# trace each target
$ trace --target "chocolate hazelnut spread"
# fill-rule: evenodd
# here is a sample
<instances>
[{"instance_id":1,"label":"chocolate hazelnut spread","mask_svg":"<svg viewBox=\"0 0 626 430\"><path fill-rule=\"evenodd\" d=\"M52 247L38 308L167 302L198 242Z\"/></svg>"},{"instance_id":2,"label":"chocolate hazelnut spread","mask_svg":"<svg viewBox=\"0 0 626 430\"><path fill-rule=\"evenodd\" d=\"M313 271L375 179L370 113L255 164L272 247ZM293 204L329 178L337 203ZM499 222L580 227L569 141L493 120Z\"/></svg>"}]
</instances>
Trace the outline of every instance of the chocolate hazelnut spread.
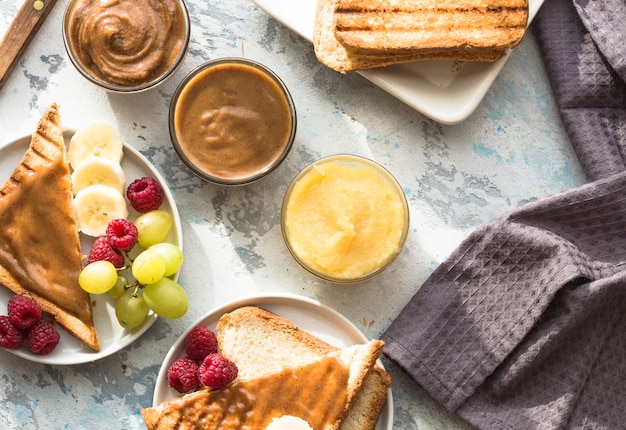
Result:
<instances>
[{"instance_id":1,"label":"chocolate hazelnut spread","mask_svg":"<svg viewBox=\"0 0 626 430\"><path fill-rule=\"evenodd\" d=\"M186 37L185 14L177 0L77 0L73 5L66 22L68 42L78 62L85 69L98 80L125 87L132 87L153 81L165 73L174 63L181 54Z\"/></svg>"},{"instance_id":2,"label":"chocolate hazelnut spread","mask_svg":"<svg viewBox=\"0 0 626 430\"><path fill-rule=\"evenodd\" d=\"M320 429L337 422L345 412L349 369L336 357L326 357L317 362L293 368L287 368L280 372L247 381L237 381L223 389L200 391L168 403L167 407L182 414L180 421L193 428L240 429L257 430L266 428L274 418L289 415L303 418L313 429Z\"/></svg>"},{"instance_id":3,"label":"chocolate hazelnut spread","mask_svg":"<svg viewBox=\"0 0 626 430\"><path fill-rule=\"evenodd\" d=\"M214 65L202 70L186 83L175 102L173 124L178 149L189 162L204 174L214 177L232 180L246 178L268 170L272 164L284 154L292 136L294 121L287 96L275 80L257 68L246 64L234 62Z\"/></svg>"}]
</instances>

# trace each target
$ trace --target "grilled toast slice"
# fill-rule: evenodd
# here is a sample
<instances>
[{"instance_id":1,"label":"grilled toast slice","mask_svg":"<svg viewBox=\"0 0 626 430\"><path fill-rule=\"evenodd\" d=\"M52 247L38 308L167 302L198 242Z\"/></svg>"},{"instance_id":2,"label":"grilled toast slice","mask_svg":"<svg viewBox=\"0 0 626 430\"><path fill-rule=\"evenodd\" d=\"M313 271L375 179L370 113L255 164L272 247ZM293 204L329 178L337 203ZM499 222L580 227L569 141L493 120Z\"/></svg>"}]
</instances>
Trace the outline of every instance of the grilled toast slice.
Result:
<instances>
[{"instance_id":1,"label":"grilled toast slice","mask_svg":"<svg viewBox=\"0 0 626 430\"><path fill-rule=\"evenodd\" d=\"M353 53L382 54L400 54L421 50L428 52L469 51L477 56L484 51L498 51L502 53L520 43L525 33L528 17L528 0L400 0L396 1L384 0L337 0L333 15L334 29L337 39Z\"/></svg>"},{"instance_id":2,"label":"grilled toast slice","mask_svg":"<svg viewBox=\"0 0 626 430\"><path fill-rule=\"evenodd\" d=\"M142 409L141 412L148 430L163 430L175 428L181 430L201 428L206 430L219 429L238 429L263 430L276 418L287 415L300 417L316 430L337 430L362 387L363 379L367 375L382 351L382 341L376 340L368 343L334 351L295 366L279 368L272 372L252 377L239 376L236 381L222 389L203 389L174 400L164 402L156 407ZM256 362L263 359L250 350L248 358ZM237 366L245 372L249 363L240 362Z\"/></svg>"},{"instance_id":3,"label":"grilled toast slice","mask_svg":"<svg viewBox=\"0 0 626 430\"><path fill-rule=\"evenodd\" d=\"M352 53L342 44L338 40L335 36L333 21L333 14L337 0L317 0L313 36L313 43L316 56L321 63L332 69L342 73L408 62L416 61L424 57L422 54L409 53L405 55L383 55L375 54L371 55Z\"/></svg>"},{"instance_id":4,"label":"grilled toast slice","mask_svg":"<svg viewBox=\"0 0 626 430\"><path fill-rule=\"evenodd\" d=\"M463 6L457 6L459 10L440 15L454 25L455 19L457 27L455 32L437 30L436 20L430 23L430 31L423 30L417 25L419 13L408 13L412 3L407 0L399 0L397 9L382 6L392 2L383 0L368 2L361 0L317 0L313 36L313 42L316 55L319 61L334 70L344 73L356 70L362 70L424 60L445 60L483 62L493 62L499 60L510 49L520 43L524 35L528 14L527 0L502 0L525 3L526 7L516 8L514 14L517 25L501 29L501 33L508 33L508 42L494 42L494 37L490 36L493 45L481 41L480 32L469 34L469 27L463 27ZM422 7L432 19L437 18L438 10L433 6L434 0L420 0L416 4L423 3ZM482 17L480 8L476 6L473 15L473 22ZM449 3L461 4L458 0L447 0L442 8ZM480 6L485 8L484 16L491 16L487 6ZM502 7L502 11L509 12L508 7ZM472 41L470 37L478 37L478 41ZM488 34L488 30L482 29L483 34ZM431 11L426 5L431 4Z\"/></svg>"},{"instance_id":5,"label":"grilled toast slice","mask_svg":"<svg viewBox=\"0 0 626 430\"><path fill-rule=\"evenodd\" d=\"M257 307L246 306L224 315L220 320L217 327L218 344L221 353L239 365L239 378L253 378L264 374L278 371L282 368L297 366L310 361L318 359L328 354L335 353L339 350L306 331L299 328L294 323L271 312ZM391 384L391 378L382 367L375 365L366 376L351 408L346 415L340 428L344 430L370 430L374 429L387 397L387 391Z\"/></svg>"},{"instance_id":6,"label":"grilled toast slice","mask_svg":"<svg viewBox=\"0 0 626 430\"><path fill-rule=\"evenodd\" d=\"M0 188L0 283L14 293L30 296L66 330L95 351L100 349L98 337L94 326L92 305L89 294L78 285L78 276L83 267L79 236L71 204L70 174L58 107L53 103L41 117L25 154L8 179Z\"/></svg>"}]
</instances>

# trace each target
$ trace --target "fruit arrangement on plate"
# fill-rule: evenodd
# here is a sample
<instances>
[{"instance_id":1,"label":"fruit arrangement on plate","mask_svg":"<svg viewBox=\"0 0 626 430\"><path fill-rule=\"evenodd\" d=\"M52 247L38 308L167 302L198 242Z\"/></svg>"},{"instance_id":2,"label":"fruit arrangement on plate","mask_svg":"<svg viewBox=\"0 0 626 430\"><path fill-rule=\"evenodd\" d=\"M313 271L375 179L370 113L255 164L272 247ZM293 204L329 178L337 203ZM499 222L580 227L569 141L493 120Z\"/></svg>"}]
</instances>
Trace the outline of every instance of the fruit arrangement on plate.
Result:
<instances>
[{"instance_id":1,"label":"fruit arrangement on plate","mask_svg":"<svg viewBox=\"0 0 626 430\"><path fill-rule=\"evenodd\" d=\"M7 288L0 288L0 303L7 306L14 296L26 296L40 306L41 320L49 323L53 330L46 330L47 347L22 347L33 329L17 327L7 314L0 318L0 345L27 359L50 364L77 364L102 358L128 345L146 331L159 315L177 319L187 311L188 301L185 291L176 281L183 261L180 221L173 198L156 169L135 149L123 143L112 124L97 122L76 131L62 129L58 105L52 104L43 114L33 134L0 146L0 173L6 179L0 187L0 247L9 251L0 258L0 283ZM126 187L126 177L134 180Z\"/></svg>"},{"instance_id":2,"label":"fruit arrangement on plate","mask_svg":"<svg viewBox=\"0 0 626 430\"><path fill-rule=\"evenodd\" d=\"M115 314L120 325L127 329L136 328L144 322L150 310L160 316L173 319L183 316L188 308L188 298L183 288L170 277L178 272L183 263L183 251L176 245L164 241L172 228L172 216L166 211L160 209L164 195L161 185L155 178L148 176L134 179L126 188L126 179L120 164L123 157L123 144L117 132L109 123L97 122L78 130L70 140L68 158L73 171L71 179L74 196L73 205L79 231L96 238L87 257L87 263L79 276L79 285L88 293L96 295L105 293L116 299ZM128 219L129 213L124 195L139 216L133 220Z\"/></svg>"}]
</instances>

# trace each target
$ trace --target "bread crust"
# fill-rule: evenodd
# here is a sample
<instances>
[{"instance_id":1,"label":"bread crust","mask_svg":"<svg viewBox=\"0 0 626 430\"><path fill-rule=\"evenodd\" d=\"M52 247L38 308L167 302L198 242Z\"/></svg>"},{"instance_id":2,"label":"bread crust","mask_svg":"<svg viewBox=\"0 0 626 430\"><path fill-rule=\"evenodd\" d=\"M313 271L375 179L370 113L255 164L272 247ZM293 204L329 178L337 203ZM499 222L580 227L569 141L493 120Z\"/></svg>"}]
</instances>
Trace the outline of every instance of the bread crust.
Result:
<instances>
[{"instance_id":1,"label":"bread crust","mask_svg":"<svg viewBox=\"0 0 626 430\"><path fill-rule=\"evenodd\" d=\"M38 123L36 131L32 135L29 147L21 161L0 189L0 211L4 212L10 210L19 190L19 184L29 176L36 175L45 165L59 162L64 163L60 170L65 172L64 178L59 178L64 188L57 191L63 195L58 201L63 201L65 206L59 208L51 207L45 209L59 212L59 217L67 228L58 230L59 239L75 250L73 255L63 257L65 266L57 269L67 274L66 280L71 278L71 285L62 285L76 297L77 304L75 313L60 307L63 298L49 294L60 300L56 302L50 297L45 297L29 288L17 278L28 279L30 274L17 263L12 265L12 269L21 273L12 272L0 263L0 283L14 293L31 297L41 305L43 311L48 313L71 334L94 350L99 351L100 345L93 321L93 313L89 294L83 291L78 284L78 275L82 267L82 258L77 228L72 228L75 223L71 209L71 194L69 182L69 169L67 165L65 145L58 107L54 102L44 113ZM10 238L4 238L7 247L0 249L8 260L12 258L9 251L14 241ZM43 177L39 181L44 182L49 178ZM32 219L31 222L36 223L41 221ZM52 243L50 247L54 249L56 245ZM30 282L38 282L32 278Z\"/></svg>"}]
</instances>

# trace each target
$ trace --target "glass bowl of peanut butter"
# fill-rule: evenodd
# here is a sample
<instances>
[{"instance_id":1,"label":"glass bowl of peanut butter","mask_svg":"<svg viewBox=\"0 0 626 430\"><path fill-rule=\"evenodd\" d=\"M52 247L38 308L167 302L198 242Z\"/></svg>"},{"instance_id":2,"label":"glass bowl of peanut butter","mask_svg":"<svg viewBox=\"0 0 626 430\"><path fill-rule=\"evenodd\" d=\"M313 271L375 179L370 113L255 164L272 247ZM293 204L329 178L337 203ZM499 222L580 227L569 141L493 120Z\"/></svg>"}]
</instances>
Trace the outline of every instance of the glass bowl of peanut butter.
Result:
<instances>
[{"instance_id":1,"label":"glass bowl of peanut butter","mask_svg":"<svg viewBox=\"0 0 626 430\"><path fill-rule=\"evenodd\" d=\"M180 158L191 171L204 180L223 186L239 186L254 182L273 172L287 156L295 139L297 124L296 109L290 93L282 80L269 68L253 60L235 57L228 57L208 61L190 72L179 85L171 101L169 115L169 130L173 146Z\"/></svg>"},{"instance_id":2,"label":"glass bowl of peanut butter","mask_svg":"<svg viewBox=\"0 0 626 430\"><path fill-rule=\"evenodd\" d=\"M410 219L408 204L401 186L392 174L378 163L364 157L350 154L337 154L319 160L304 168L294 179L286 191L281 208L281 232L288 250L298 263L310 273L326 281L340 284L355 283L369 279L381 273L391 265L402 251L408 234Z\"/></svg>"},{"instance_id":3,"label":"glass bowl of peanut butter","mask_svg":"<svg viewBox=\"0 0 626 430\"><path fill-rule=\"evenodd\" d=\"M190 37L190 22L187 8L183 0L120 0L112 1L90 0L70 0L66 7L63 22L63 37L66 50L71 61L81 75L91 82L110 92L121 93L135 93L154 88L166 81L178 69L186 55Z\"/></svg>"}]
</instances>

